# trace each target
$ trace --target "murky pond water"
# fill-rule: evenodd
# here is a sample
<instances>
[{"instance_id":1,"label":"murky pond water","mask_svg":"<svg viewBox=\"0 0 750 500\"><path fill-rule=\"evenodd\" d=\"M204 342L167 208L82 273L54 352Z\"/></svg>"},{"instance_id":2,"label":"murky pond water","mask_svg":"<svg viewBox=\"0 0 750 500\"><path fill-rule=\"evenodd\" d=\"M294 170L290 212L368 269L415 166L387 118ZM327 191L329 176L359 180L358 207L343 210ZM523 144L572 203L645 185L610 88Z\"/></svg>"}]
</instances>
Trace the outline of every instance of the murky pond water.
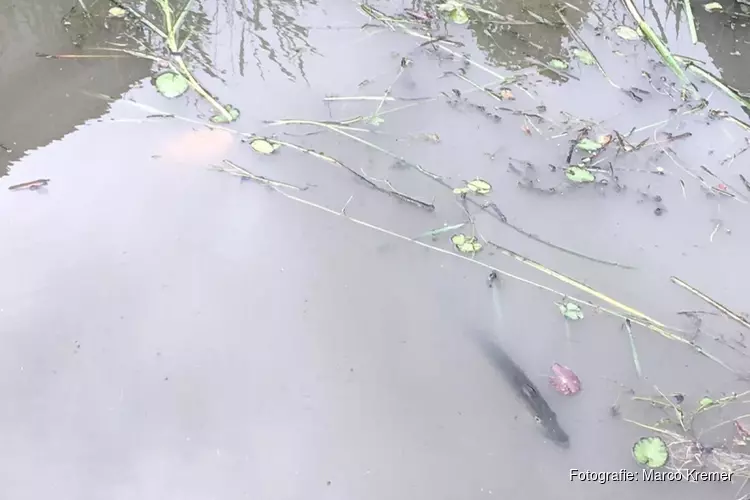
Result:
<instances>
[{"instance_id":1,"label":"murky pond water","mask_svg":"<svg viewBox=\"0 0 750 500\"><path fill-rule=\"evenodd\" d=\"M9 498L301 498L485 498L503 496L585 498L653 496L684 499L734 495L743 483L670 481L597 484L570 479L570 470L640 471L630 452L633 441L652 432L610 414L616 403L623 418L653 425L663 414L631 400L627 387L641 395L682 393L686 405L747 389L734 372L748 372L742 322L746 305L747 201L747 115L727 94L694 77L706 105L681 100L679 84L649 44L618 38L613 28L634 23L619 2L568 4L564 20L546 3L511 4L487 1L470 11L468 24L434 22L440 40L420 39L420 25L367 17L355 2L227 1L195 2L185 24L195 29L184 56L210 93L241 111L238 121L209 129L212 107L194 91L169 101L153 89L149 64L141 59L41 58L34 53L80 55L135 34L118 19L103 21L108 5L93 5L91 22L69 11L73 3L0 3L0 173L0 277L0 392L0 479ZM699 42L693 45L684 16L657 1L637 6L676 54L693 58L740 91L748 89L744 14L712 13L695 4ZM567 451L544 441L531 417L467 334L478 329L493 332L536 384L571 438ZM593 141L610 134L612 143L591 161L596 183L573 184L564 173L572 143L587 126ZM619 309L592 289L668 325L728 367L648 328L629 312L642 378L637 375L623 319L607 312ZM571 366L584 383L581 393L565 398L548 387L545 377L553 361ZM449 235L471 232L512 252L486 244L476 255L456 253ZM584 320L565 322L556 304L568 294L607 309L583 308ZM254 175L302 188L277 188L212 169L228 159ZM477 177L492 184L491 194L464 202L451 190ZM435 12L422 3L386 2L371 5L389 15ZM245 133L291 143L263 156L241 141ZM699 416L695 428L705 430L734 416L732 405ZM737 314L735 321L669 278L675 276ZM492 267L501 271L500 318L486 279ZM468 219L474 223L416 243L408 238ZM576 58L574 49L591 51L605 72ZM50 179L40 189L6 189L37 179ZM733 427L725 424L710 445L732 438ZM375 114L379 117L331 129L330 124ZM705 311L698 334L688 311ZM506 222L481 203L492 200Z\"/></svg>"}]
</instances>

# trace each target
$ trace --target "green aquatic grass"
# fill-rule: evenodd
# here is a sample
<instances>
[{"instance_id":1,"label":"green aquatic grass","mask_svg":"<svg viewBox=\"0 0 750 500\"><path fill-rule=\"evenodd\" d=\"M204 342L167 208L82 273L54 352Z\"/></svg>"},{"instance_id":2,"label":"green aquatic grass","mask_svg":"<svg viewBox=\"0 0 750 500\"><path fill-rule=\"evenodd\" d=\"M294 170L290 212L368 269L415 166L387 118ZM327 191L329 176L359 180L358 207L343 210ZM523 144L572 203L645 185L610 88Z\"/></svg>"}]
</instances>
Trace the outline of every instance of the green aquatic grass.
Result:
<instances>
[{"instance_id":1,"label":"green aquatic grass","mask_svg":"<svg viewBox=\"0 0 750 500\"><path fill-rule=\"evenodd\" d=\"M691 93L694 98L698 97L697 91L680 64L664 42L658 36L644 19L634 4L632 0L623 0L624 4L643 34L645 38L657 52L668 67L675 74L686 89Z\"/></svg>"}]
</instances>

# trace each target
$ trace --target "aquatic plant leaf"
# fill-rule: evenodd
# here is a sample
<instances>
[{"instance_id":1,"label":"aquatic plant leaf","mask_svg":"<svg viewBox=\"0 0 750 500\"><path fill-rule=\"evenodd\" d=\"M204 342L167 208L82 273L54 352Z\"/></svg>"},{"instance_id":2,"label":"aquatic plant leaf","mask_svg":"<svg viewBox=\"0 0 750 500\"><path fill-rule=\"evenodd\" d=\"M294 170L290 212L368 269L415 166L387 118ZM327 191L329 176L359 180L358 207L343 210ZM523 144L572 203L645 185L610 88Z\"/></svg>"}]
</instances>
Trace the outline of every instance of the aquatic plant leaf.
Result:
<instances>
[{"instance_id":1,"label":"aquatic plant leaf","mask_svg":"<svg viewBox=\"0 0 750 500\"><path fill-rule=\"evenodd\" d=\"M658 468L664 466L667 462L669 458L669 451L664 441L659 436L652 436L650 437L644 437L638 440L633 446L632 452L635 459L639 464L654 468Z\"/></svg>"},{"instance_id":2,"label":"aquatic plant leaf","mask_svg":"<svg viewBox=\"0 0 750 500\"><path fill-rule=\"evenodd\" d=\"M573 182L580 183L587 183L595 181L595 176L588 170L584 168L577 166L571 166L566 169L565 173L568 179Z\"/></svg>"},{"instance_id":3,"label":"aquatic plant leaf","mask_svg":"<svg viewBox=\"0 0 750 500\"><path fill-rule=\"evenodd\" d=\"M622 25L617 27L613 30L619 37L625 40L632 41L640 39L641 37L638 32L634 29L627 26Z\"/></svg>"},{"instance_id":4,"label":"aquatic plant leaf","mask_svg":"<svg viewBox=\"0 0 750 500\"><path fill-rule=\"evenodd\" d=\"M475 253L481 250L482 246L476 239L472 239L472 240L463 244L458 247L458 250L463 253Z\"/></svg>"},{"instance_id":5,"label":"aquatic plant leaf","mask_svg":"<svg viewBox=\"0 0 750 500\"><path fill-rule=\"evenodd\" d=\"M470 20L464 7L461 3L454 0L450 0L442 4L437 5L438 10L447 14L448 18L456 24L465 24Z\"/></svg>"},{"instance_id":6,"label":"aquatic plant leaf","mask_svg":"<svg viewBox=\"0 0 750 500\"><path fill-rule=\"evenodd\" d=\"M481 243L477 241L476 237L468 237L463 234L456 234L451 237L451 241L455 246L458 251L462 253L475 253L479 251L482 247Z\"/></svg>"},{"instance_id":7,"label":"aquatic plant leaf","mask_svg":"<svg viewBox=\"0 0 750 500\"><path fill-rule=\"evenodd\" d=\"M481 195L486 195L492 190L492 186L488 182L478 178L477 179L467 182L465 187L454 188L453 191L454 194L460 194L473 193Z\"/></svg>"},{"instance_id":8,"label":"aquatic plant leaf","mask_svg":"<svg viewBox=\"0 0 750 500\"><path fill-rule=\"evenodd\" d=\"M583 64L590 65L595 65L595 60L592 54L586 50L578 49L574 49L573 53Z\"/></svg>"},{"instance_id":9,"label":"aquatic plant leaf","mask_svg":"<svg viewBox=\"0 0 750 500\"><path fill-rule=\"evenodd\" d=\"M581 390L581 382L578 376L568 367L554 362L551 368L553 375L549 377L550 384L555 390L564 395L573 395L577 393Z\"/></svg>"},{"instance_id":10,"label":"aquatic plant leaf","mask_svg":"<svg viewBox=\"0 0 750 500\"><path fill-rule=\"evenodd\" d=\"M568 63L562 60L558 59L553 59L549 62L549 66L555 69L561 70L565 70L569 67Z\"/></svg>"},{"instance_id":11,"label":"aquatic plant leaf","mask_svg":"<svg viewBox=\"0 0 750 500\"><path fill-rule=\"evenodd\" d=\"M126 10L120 7L115 6L115 7L110 8L108 12L109 17L116 18L123 18L127 14Z\"/></svg>"},{"instance_id":12,"label":"aquatic plant leaf","mask_svg":"<svg viewBox=\"0 0 750 500\"><path fill-rule=\"evenodd\" d=\"M230 121L223 113L218 113L210 118L210 122L218 124L223 123L228 123L236 121L240 115L240 111L236 108L229 104L224 107L229 113L231 117Z\"/></svg>"},{"instance_id":13,"label":"aquatic plant leaf","mask_svg":"<svg viewBox=\"0 0 750 500\"><path fill-rule=\"evenodd\" d=\"M450 17L453 22L460 25L465 24L469 21L468 15L465 9L459 8L450 13Z\"/></svg>"},{"instance_id":14,"label":"aquatic plant leaf","mask_svg":"<svg viewBox=\"0 0 750 500\"><path fill-rule=\"evenodd\" d=\"M556 303L561 313L566 318L570 320L576 321L584 318L584 314L580 307L576 304L572 302L568 302L566 303Z\"/></svg>"},{"instance_id":15,"label":"aquatic plant leaf","mask_svg":"<svg viewBox=\"0 0 750 500\"><path fill-rule=\"evenodd\" d=\"M175 98L180 96L188 90L189 85L187 79L180 74L173 72L165 72L156 77L154 84L158 92L165 97L170 98Z\"/></svg>"},{"instance_id":16,"label":"aquatic plant leaf","mask_svg":"<svg viewBox=\"0 0 750 500\"><path fill-rule=\"evenodd\" d=\"M577 148L585 151L592 152L596 151L603 146L598 142L588 138L584 138L577 144Z\"/></svg>"},{"instance_id":17,"label":"aquatic plant leaf","mask_svg":"<svg viewBox=\"0 0 750 500\"><path fill-rule=\"evenodd\" d=\"M467 183L467 188L476 193L482 195L486 195L492 190L492 186L486 181L477 178L477 179L471 181Z\"/></svg>"},{"instance_id":18,"label":"aquatic plant leaf","mask_svg":"<svg viewBox=\"0 0 750 500\"><path fill-rule=\"evenodd\" d=\"M704 5L704 9L708 12L713 12L722 11L723 7L721 3L715 2L711 2Z\"/></svg>"},{"instance_id":19,"label":"aquatic plant leaf","mask_svg":"<svg viewBox=\"0 0 750 500\"><path fill-rule=\"evenodd\" d=\"M699 409L704 409L709 407L713 405L714 404L714 400L708 397L703 397L699 402Z\"/></svg>"},{"instance_id":20,"label":"aquatic plant leaf","mask_svg":"<svg viewBox=\"0 0 750 500\"><path fill-rule=\"evenodd\" d=\"M636 8L632 0L623 0L631 15L635 20L644 37L658 53L664 62L669 68L680 80L683 86L690 88L689 94L691 98L698 98L699 94L697 90L685 73L682 67L678 62L665 43L646 22Z\"/></svg>"},{"instance_id":21,"label":"aquatic plant leaf","mask_svg":"<svg viewBox=\"0 0 750 500\"><path fill-rule=\"evenodd\" d=\"M257 152L263 154L269 155L273 153L280 147L278 144L274 144L264 139L257 138L251 141L250 146Z\"/></svg>"}]
</instances>

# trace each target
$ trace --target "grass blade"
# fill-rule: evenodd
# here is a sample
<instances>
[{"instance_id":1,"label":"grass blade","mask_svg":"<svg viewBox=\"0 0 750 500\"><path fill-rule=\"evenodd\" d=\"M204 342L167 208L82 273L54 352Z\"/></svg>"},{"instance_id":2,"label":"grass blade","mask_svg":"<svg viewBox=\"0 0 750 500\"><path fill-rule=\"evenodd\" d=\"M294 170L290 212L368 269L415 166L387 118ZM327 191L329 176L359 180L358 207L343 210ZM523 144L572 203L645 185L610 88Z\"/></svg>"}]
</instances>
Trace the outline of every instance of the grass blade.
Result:
<instances>
[{"instance_id":1,"label":"grass blade","mask_svg":"<svg viewBox=\"0 0 750 500\"><path fill-rule=\"evenodd\" d=\"M428 231L417 236L413 239L419 239L427 237L434 237L440 234L454 230L459 229L467 224L466 221L458 224L447 226Z\"/></svg>"},{"instance_id":2,"label":"grass blade","mask_svg":"<svg viewBox=\"0 0 750 500\"><path fill-rule=\"evenodd\" d=\"M688 62L686 67L690 70L711 83L740 104L749 110L750 110L750 101L734 89L730 87L717 77L708 71L699 66L693 62Z\"/></svg>"},{"instance_id":3,"label":"grass blade","mask_svg":"<svg viewBox=\"0 0 750 500\"><path fill-rule=\"evenodd\" d=\"M690 32L692 44L696 45L698 41L696 28L690 0L683 0L684 7Z\"/></svg>"},{"instance_id":4,"label":"grass blade","mask_svg":"<svg viewBox=\"0 0 750 500\"><path fill-rule=\"evenodd\" d=\"M166 33L149 20L142 14L138 11L127 5L123 3L119 0L109 0L117 6L124 9L134 16L142 23L154 32L165 40L169 39Z\"/></svg>"},{"instance_id":5,"label":"grass blade","mask_svg":"<svg viewBox=\"0 0 750 500\"><path fill-rule=\"evenodd\" d=\"M631 324L630 320L625 320L625 327L628 333L631 350L631 353L637 375L640 378L642 378L642 371L640 361L637 352L634 337L632 331Z\"/></svg>"},{"instance_id":6,"label":"grass blade","mask_svg":"<svg viewBox=\"0 0 750 500\"><path fill-rule=\"evenodd\" d=\"M680 279L674 276L669 279L674 283L688 290L723 313L727 316L745 327L750 329L750 321L749 321L711 298L699 290L689 285Z\"/></svg>"},{"instance_id":7,"label":"grass blade","mask_svg":"<svg viewBox=\"0 0 750 500\"><path fill-rule=\"evenodd\" d=\"M697 92L695 88L680 65L667 47L646 22L631 0L623 0L623 2L645 37L657 52L665 63L679 79L684 86L693 94L693 98L697 96Z\"/></svg>"}]
</instances>

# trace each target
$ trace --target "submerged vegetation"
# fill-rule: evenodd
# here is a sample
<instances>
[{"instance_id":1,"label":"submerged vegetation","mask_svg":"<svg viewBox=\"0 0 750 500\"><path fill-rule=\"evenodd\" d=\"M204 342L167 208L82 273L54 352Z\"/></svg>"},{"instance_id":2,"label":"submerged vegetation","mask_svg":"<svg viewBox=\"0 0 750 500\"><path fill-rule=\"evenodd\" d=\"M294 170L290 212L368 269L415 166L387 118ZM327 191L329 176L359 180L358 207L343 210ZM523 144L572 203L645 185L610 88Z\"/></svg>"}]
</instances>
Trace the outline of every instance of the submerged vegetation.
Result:
<instances>
[{"instance_id":1,"label":"submerged vegetation","mask_svg":"<svg viewBox=\"0 0 750 500\"><path fill-rule=\"evenodd\" d=\"M435 2L398 12L366 2L356 6L364 19L361 30L390 31L414 42L414 48L453 66L441 76L451 87L438 95L409 99L395 96L394 88L414 66L411 54L400 54L390 84L377 95L330 96L325 99L332 108L343 101L373 104L367 112L341 119L301 117L265 120L263 133L239 130L245 112L222 100L218 78L194 41L208 23L195 0L181 2L112 0L104 17L108 23L123 22L128 45L93 49L83 54L41 55L58 58L129 56L154 61L153 87L166 99L179 99L191 90L212 108L209 118L179 116L137 104L151 114L231 132L248 144L248 151L259 155L298 154L319 160L343 172L384 198L419 211L434 212L448 196L461 209L454 221L411 237L347 214L351 196L341 208L334 209L301 197L312 185L301 186L257 173L228 159L212 168L258 183L295 202L395 238L469 263L551 294L564 322L594 321L588 310L615 318L628 338L634 373L642 381L644 368L637 349L636 334L648 330L746 381L748 372L718 355L694 330L672 326L546 263L539 262L487 236L487 221L505 227L533 242L588 263L630 274L634 266L562 245L529 230L501 209L493 196L498 186L467 169L458 180L378 143L382 130L399 111L439 102L458 112L472 112L494 124L506 119L516 120L518 137L565 140L565 150L556 163L540 166L524 158L508 158L508 171L518 178L517 186L533 195L573 195L595 189L616 193L626 190L628 176L640 174L678 184L684 194L691 185L711 199L746 204L750 199L750 184L740 172L690 167L676 157L672 145L693 135L679 130L679 121L691 119L731 125L738 134L748 135L750 124L733 113L714 107L717 98L730 98L737 108L750 113L749 96L709 71L704 64L673 52L660 20L652 20L631 0L589 13L565 1L536 12L524 7L522 17L503 12L496 2ZM674 470L707 466L750 478L750 454L744 449L750 436L744 415L701 429L695 426L696 416L744 402L748 393L701 398L691 411L683 407L686 396L662 394L657 397L631 395L634 402L646 402L669 416L655 424L623 419L654 434L629 445L636 462L651 467L671 466ZM634 106L660 94L672 104L660 122L635 124L628 130L580 117L560 103L556 113L536 101L536 85L580 81L584 74L594 75ZM432 199L404 191L387 178L379 178L316 147L282 139L274 131L302 128L325 132L394 161L442 194ZM628 75L614 75L606 62L637 46L649 54L649 64L637 86ZM750 329L748 317L673 275L670 281L743 329ZM549 383L563 395L578 394L582 383L571 369L555 361ZM492 252L558 283L563 291L504 270L489 259ZM479 45L489 51L488 64L469 54L457 34L471 27ZM684 12L692 43L700 40L690 0L670 3L671 12ZM703 436L725 426L734 425L732 443L705 443ZM640 192L658 217L668 213L662 196ZM612 47L612 54L596 53L590 43L591 36L605 37ZM535 29L556 32L555 44L541 45L532 38ZM720 165L728 167L750 147L746 136L744 148L727 155ZM747 357L741 334L724 341ZM625 162L652 154L669 167L645 159L632 168ZM251 22L253 14L246 6L238 12L243 22ZM426 142L441 142L436 133L419 137ZM94 11L81 0L80 7L88 17ZM11 190L36 189L31 186L16 185ZM499 41L513 39L514 50ZM478 75L491 81L480 84ZM300 57L298 69L305 76Z\"/></svg>"}]
</instances>

